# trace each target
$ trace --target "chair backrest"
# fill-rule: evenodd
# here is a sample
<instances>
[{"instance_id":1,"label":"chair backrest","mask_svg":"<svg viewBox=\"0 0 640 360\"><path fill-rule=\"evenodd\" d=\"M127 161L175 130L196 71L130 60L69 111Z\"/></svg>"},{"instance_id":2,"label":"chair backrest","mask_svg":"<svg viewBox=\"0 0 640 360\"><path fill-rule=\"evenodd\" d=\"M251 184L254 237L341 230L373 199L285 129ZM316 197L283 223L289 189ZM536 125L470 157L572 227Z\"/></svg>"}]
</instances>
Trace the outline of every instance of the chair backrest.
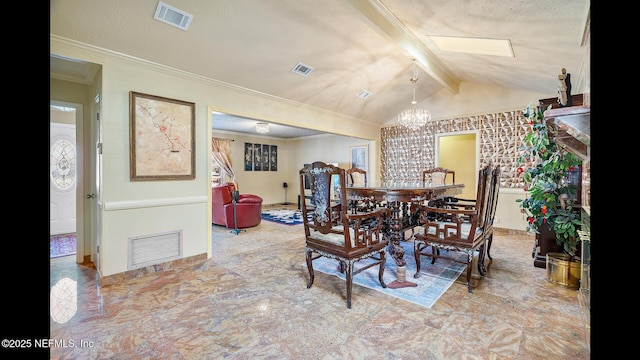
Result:
<instances>
[{"instance_id":1,"label":"chair backrest","mask_svg":"<svg viewBox=\"0 0 640 360\"><path fill-rule=\"evenodd\" d=\"M474 220L476 223L476 229L484 229L486 223L490 192L490 188L493 170L493 166L489 164L479 170L478 179L478 184L476 194L476 205L477 215Z\"/></svg>"},{"instance_id":2,"label":"chair backrest","mask_svg":"<svg viewBox=\"0 0 640 360\"><path fill-rule=\"evenodd\" d=\"M357 187L367 187L367 174L366 170L359 168L354 168L346 169L347 181L347 185Z\"/></svg>"},{"instance_id":3,"label":"chair backrest","mask_svg":"<svg viewBox=\"0 0 640 360\"><path fill-rule=\"evenodd\" d=\"M349 226L348 220L346 216L347 212L346 189L346 175L345 170L336 166L319 161L305 165L300 171L300 186L301 196L304 196L304 178L307 177L309 182L311 193L311 202L313 205L313 211L309 215L306 203L301 203L303 221L307 235L311 228L325 234L329 233L331 229L334 225L342 225L346 230Z\"/></svg>"},{"instance_id":4,"label":"chair backrest","mask_svg":"<svg viewBox=\"0 0 640 360\"><path fill-rule=\"evenodd\" d=\"M486 217L486 222L485 226L492 226L494 222L496 213L498 198L500 182L501 169L498 163L493 170L491 175L491 179L489 189L489 194Z\"/></svg>"},{"instance_id":5,"label":"chair backrest","mask_svg":"<svg viewBox=\"0 0 640 360\"><path fill-rule=\"evenodd\" d=\"M451 179L452 183L450 184L455 184L455 171L448 169L440 167L436 167L428 169L422 171L422 180L424 185L429 184L433 186L447 185L446 181L447 175L451 175Z\"/></svg>"}]
</instances>

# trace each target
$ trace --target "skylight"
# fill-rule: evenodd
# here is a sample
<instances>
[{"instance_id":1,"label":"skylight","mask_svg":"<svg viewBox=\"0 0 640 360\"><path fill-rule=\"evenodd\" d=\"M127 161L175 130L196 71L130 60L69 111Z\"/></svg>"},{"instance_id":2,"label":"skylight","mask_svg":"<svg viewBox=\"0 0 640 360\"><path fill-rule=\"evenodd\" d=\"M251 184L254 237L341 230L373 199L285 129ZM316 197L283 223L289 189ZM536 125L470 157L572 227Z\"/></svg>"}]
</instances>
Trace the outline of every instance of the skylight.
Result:
<instances>
[{"instance_id":1,"label":"skylight","mask_svg":"<svg viewBox=\"0 0 640 360\"><path fill-rule=\"evenodd\" d=\"M510 40L506 39L471 38L465 37L436 36L428 36L438 47L442 51L467 53L474 54L508 57L514 57L513 51Z\"/></svg>"}]
</instances>

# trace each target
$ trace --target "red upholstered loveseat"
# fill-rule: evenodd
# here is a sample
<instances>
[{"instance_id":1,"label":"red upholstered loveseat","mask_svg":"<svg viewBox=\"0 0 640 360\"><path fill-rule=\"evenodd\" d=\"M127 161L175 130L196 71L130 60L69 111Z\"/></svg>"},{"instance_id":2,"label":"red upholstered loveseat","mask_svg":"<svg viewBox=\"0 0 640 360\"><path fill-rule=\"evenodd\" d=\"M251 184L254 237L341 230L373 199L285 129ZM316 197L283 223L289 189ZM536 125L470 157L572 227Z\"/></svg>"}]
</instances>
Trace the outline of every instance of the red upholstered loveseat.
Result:
<instances>
[{"instance_id":1,"label":"red upholstered loveseat","mask_svg":"<svg viewBox=\"0 0 640 360\"><path fill-rule=\"evenodd\" d=\"M228 182L212 188L212 224L225 226L228 228L235 228L234 223L234 213L232 199L232 192L236 190L234 183ZM239 199L236 205L237 209L237 220L238 224L237 228L244 228L256 226L261 223L261 212L263 199L257 195L245 194L240 194Z\"/></svg>"}]
</instances>

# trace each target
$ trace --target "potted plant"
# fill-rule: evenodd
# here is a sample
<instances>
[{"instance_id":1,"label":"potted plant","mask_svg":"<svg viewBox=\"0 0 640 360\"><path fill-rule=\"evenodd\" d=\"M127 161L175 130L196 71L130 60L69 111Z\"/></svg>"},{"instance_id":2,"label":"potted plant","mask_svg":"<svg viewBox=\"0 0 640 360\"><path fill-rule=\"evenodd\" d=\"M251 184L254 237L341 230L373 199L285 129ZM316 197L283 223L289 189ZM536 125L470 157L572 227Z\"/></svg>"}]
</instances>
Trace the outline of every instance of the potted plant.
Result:
<instances>
[{"instance_id":1,"label":"potted plant","mask_svg":"<svg viewBox=\"0 0 640 360\"><path fill-rule=\"evenodd\" d=\"M526 230L538 234L541 228L547 226L555 235L556 242L567 256L563 257L569 261L573 261L577 256L579 240L578 234L581 224L579 210L574 208L577 186L574 182L569 180L569 176L578 176L578 169L582 162L577 156L557 144L549 135L544 116L544 112L550 108L535 107L529 104L525 110L524 115L528 120L530 127L519 150L519 155L517 165L517 173L522 177L527 195L526 199L517 199L520 208L527 216L528 223Z\"/></svg>"}]
</instances>

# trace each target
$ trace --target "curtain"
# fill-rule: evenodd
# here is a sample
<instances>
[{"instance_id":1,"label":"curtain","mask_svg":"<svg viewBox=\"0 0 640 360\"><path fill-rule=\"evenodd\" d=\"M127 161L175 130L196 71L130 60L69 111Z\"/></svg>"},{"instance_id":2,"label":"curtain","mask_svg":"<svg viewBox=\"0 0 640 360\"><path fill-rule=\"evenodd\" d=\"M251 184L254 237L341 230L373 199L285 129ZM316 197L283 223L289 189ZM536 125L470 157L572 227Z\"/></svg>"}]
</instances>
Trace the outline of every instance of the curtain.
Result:
<instances>
[{"instance_id":1,"label":"curtain","mask_svg":"<svg viewBox=\"0 0 640 360\"><path fill-rule=\"evenodd\" d=\"M237 185L235 175L232 168L231 155L231 141L233 140L212 137L212 145L211 154L214 160L221 166L223 171L230 176L237 189Z\"/></svg>"}]
</instances>

